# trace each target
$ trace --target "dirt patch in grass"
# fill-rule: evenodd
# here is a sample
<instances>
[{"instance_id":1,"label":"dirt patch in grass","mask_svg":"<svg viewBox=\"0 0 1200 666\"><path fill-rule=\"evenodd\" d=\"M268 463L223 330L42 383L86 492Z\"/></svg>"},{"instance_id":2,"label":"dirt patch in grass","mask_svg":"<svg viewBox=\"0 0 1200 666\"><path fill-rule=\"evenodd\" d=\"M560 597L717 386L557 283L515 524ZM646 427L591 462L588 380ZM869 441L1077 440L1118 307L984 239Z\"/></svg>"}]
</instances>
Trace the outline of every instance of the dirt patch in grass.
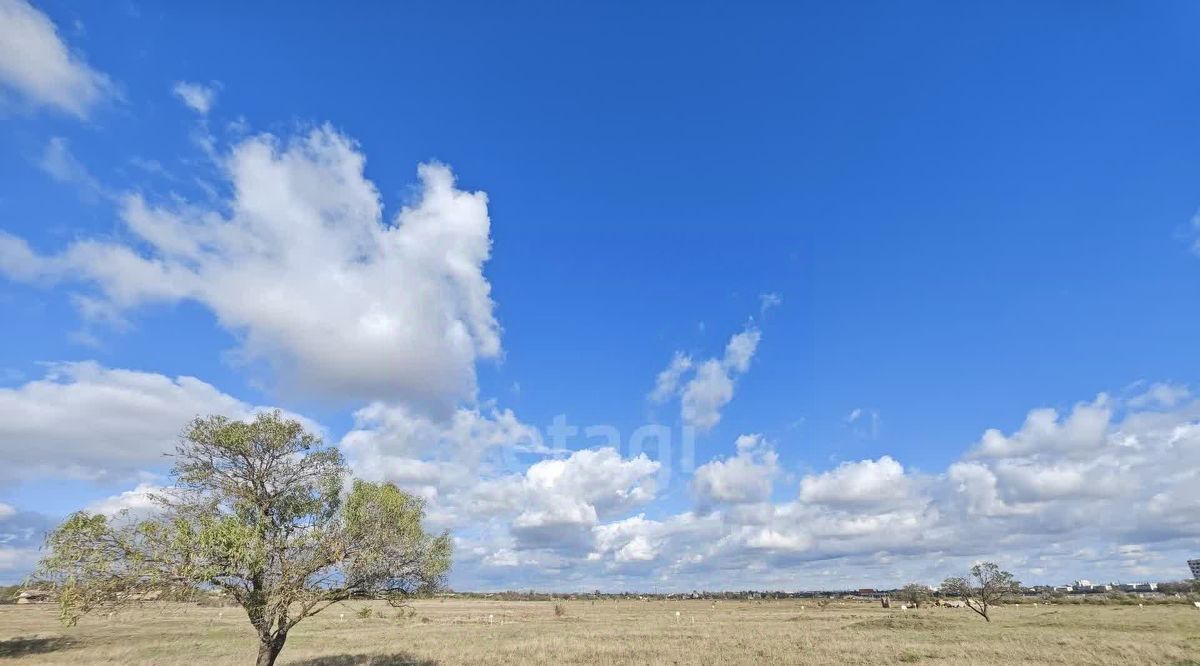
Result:
<instances>
[{"instance_id":1,"label":"dirt patch in grass","mask_svg":"<svg viewBox=\"0 0 1200 666\"><path fill-rule=\"evenodd\" d=\"M925 653L908 651L899 655L898 661L902 663L915 663L925 660L939 659L938 655L931 653Z\"/></svg>"}]
</instances>

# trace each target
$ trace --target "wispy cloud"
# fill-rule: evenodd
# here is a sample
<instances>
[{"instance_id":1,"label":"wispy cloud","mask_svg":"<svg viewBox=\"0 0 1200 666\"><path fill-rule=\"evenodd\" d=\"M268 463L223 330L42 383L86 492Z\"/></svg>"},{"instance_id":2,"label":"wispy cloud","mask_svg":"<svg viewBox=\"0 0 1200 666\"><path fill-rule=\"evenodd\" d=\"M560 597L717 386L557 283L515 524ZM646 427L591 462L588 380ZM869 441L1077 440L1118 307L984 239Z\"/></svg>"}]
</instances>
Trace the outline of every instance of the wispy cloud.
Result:
<instances>
[{"instance_id":1,"label":"wispy cloud","mask_svg":"<svg viewBox=\"0 0 1200 666\"><path fill-rule=\"evenodd\" d=\"M663 403L677 396L680 402L680 413L683 423L701 432L709 432L720 421L721 411L733 398L736 378L747 372L761 338L761 332L757 327L749 326L743 331L732 336L726 346L723 356L697 361L682 352L676 352L666 368L657 374L655 386L648 397L652 402Z\"/></svg>"},{"instance_id":2,"label":"wispy cloud","mask_svg":"<svg viewBox=\"0 0 1200 666\"><path fill-rule=\"evenodd\" d=\"M85 202L94 203L105 197L111 196L98 180L72 153L67 139L60 137L52 137L48 143L38 163L39 168L57 181L75 186Z\"/></svg>"},{"instance_id":3,"label":"wispy cloud","mask_svg":"<svg viewBox=\"0 0 1200 666\"><path fill-rule=\"evenodd\" d=\"M85 119L93 107L103 100L115 96L115 89L107 76L91 68L82 57L71 50L61 37L54 23L44 14L23 0L0 0L0 85L14 92L26 102L36 107L50 107Z\"/></svg>"},{"instance_id":4,"label":"wispy cloud","mask_svg":"<svg viewBox=\"0 0 1200 666\"><path fill-rule=\"evenodd\" d=\"M858 436L870 439L878 438L881 422L880 414L876 409L858 407L853 409L845 418L846 425Z\"/></svg>"},{"instance_id":5,"label":"wispy cloud","mask_svg":"<svg viewBox=\"0 0 1200 666\"><path fill-rule=\"evenodd\" d=\"M219 84L205 84L181 81L175 83L172 89L173 93L190 109L203 116L208 114L215 105Z\"/></svg>"},{"instance_id":6,"label":"wispy cloud","mask_svg":"<svg viewBox=\"0 0 1200 666\"><path fill-rule=\"evenodd\" d=\"M767 311L782 304L782 298L780 294L773 292L760 294L759 298L760 304L760 315L765 315Z\"/></svg>"}]
</instances>

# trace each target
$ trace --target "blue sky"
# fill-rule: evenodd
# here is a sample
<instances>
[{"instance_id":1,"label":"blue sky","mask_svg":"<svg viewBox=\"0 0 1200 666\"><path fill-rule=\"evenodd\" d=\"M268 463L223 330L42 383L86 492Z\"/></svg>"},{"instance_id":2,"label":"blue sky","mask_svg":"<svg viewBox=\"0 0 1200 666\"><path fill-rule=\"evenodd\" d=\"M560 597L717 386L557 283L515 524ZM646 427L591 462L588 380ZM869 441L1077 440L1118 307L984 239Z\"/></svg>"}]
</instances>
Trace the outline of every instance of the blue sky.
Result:
<instances>
[{"instance_id":1,"label":"blue sky","mask_svg":"<svg viewBox=\"0 0 1200 666\"><path fill-rule=\"evenodd\" d=\"M34 560L41 530L74 509L138 508L142 491L164 482L164 452L190 416L215 411L237 416L276 406L307 419L367 477L392 480L429 499L431 521L454 532L459 548L451 584L464 588L829 587L934 582L980 558L998 559L1025 580L1181 578L1200 544L1200 406L1189 388L1200 378L1198 225L1197 8L1189 3L932 3L780 4L390 3L386 6L101 4L0 0L0 450L10 462L0 489L0 578L20 578ZM561 414L570 424L610 426L619 442L580 435L552 446L546 428ZM673 452L633 447L633 434L648 424L667 428Z\"/></svg>"}]
</instances>

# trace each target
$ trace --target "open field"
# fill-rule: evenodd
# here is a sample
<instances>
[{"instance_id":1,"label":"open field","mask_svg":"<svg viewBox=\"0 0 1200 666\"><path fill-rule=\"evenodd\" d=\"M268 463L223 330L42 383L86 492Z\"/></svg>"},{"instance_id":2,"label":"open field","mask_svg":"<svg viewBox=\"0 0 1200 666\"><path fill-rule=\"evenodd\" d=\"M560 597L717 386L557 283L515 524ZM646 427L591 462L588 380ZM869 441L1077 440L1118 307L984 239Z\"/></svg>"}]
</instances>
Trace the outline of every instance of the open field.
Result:
<instances>
[{"instance_id":1,"label":"open field","mask_svg":"<svg viewBox=\"0 0 1200 666\"><path fill-rule=\"evenodd\" d=\"M939 664L1200 664L1200 611L1184 605L1128 606L1014 606L997 609L990 624L965 609L934 608L904 611L862 602L833 602L822 608L808 600L748 601L562 601L566 614L557 618L553 602L461 600L415 601L413 617L402 617L384 603L352 602L338 605L296 627L278 663L309 666L420 664L863 664L922 663ZM241 610L163 603L112 617L88 617L73 629L57 625L55 605L0 606L0 662L20 664L252 664L255 652L255 637ZM356 612L365 606L386 616L360 619Z\"/></svg>"}]
</instances>

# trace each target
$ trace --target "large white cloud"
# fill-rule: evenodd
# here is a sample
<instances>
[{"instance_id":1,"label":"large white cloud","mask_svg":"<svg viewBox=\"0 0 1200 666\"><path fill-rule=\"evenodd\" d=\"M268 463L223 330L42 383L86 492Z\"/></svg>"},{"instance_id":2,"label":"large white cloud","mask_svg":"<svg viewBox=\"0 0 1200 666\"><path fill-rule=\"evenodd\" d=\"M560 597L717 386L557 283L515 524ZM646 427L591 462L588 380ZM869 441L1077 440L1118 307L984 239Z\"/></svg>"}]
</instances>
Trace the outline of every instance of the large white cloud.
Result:
<instances>
[{"instance_id":1,"label":"large white cloud","mask_svg":"<svg viewBox=\"0 0 1200 666\"><path fill-rule=\"evenodd\" d=\"M12 388L0 388L0 457L6 462L0 475L10 478L44 476L89 479L116 479L137 477L142 472L166 466L163 454L172 451L185 425L196 416L222 414L236 418L248 417L256 409L194 377L169 377L159 374L103 367L93 362L55 364L48 367L46 377Z\"/></svg>"},{"instance_id":2,"label":"large white cloud","mask_svg":"<svg viewBox=\"0 0 1200 666\"><path fill-rule=\"evenodd\" d=\"M1001 458L1033 454L1060 454L1075 457L1090 457L1103 446L1112 413L1108 396L1102 394L1091 403L1077 404L1068 417L1060 421L1058 411L1049 407L1031 410L1020 430L1007 436L996 429L987 430L974 451L974 456L981 458Z\"/></svg>"},{"instance_id":3,"label":"large white cloud","mask_svg":"<svg viewBox=\"0 0 1200 666\"><path fill-rule=\"evenodd\" d=\"M1094 578L1163 579L1178 577L1185 553L1200 546L1200 402L1175 400L1137 409L1107 397L1110 416L1091 458L1079 457L1078 437L1061 435L1089 419L1096 402L1085 402L1035 430L1055 434L1038 447L1011 447L1005 455L978 456L978 443L941 473L921 473L888 456L851 462L790 480L771 445L756 436L741 437L735 455L713 459L698 469L691 483L700 510L652 517L642 514L665 489L655 486L659 463L642 456L627 458L611 447L559 453L544 449L536 432L509 411L487 406L461 409L443 420L415 414L406 408L378 404L365 407L341 443L358 475L393 480L427 498L435 525L452 528L460 545L454 584L475 587L643 588L652 581L663 588L796 587L903 583L910 579L934 582L979 558L1000 560L1028 581L1052 581L1087 574ZM187 394L190 382L83 366L66 378L40 380L14 390L42 403L88 404L88 400L43 399L61 393L93 394L93 383L120 397L128 385L152 387L132 394ZM92 505L97 510L143 509L148 482ZM14 562L27 562L28 528L0 546ZM772 501L781 481L794 490L794 500ZM1020 441L1035 429L985 435ZM69 448L55 461L61 464L88 453ZM198 395L221 395L200 383ZM1032 410L1028 421L1039 422L1041 410ZM0 510L0 524L14 513Z\"/></svg>"},{"instance_id":4,"label":"large white cloud","mask_svg":"<svg viewBox=\"0 0 1200 666\"><path fill-rule=\"evenodd\" d=\"M462 547L455 584L500 587L539 585L642 588L652 580L664 587L836 586L836 582L898 584L910 578L932 582L977 558L998 559L1028 580L1051 581L1086 574L1096 578L1173 578L1186 551L1200 547L1200 401L1172 399L1134 409L1127 401L1101 397L1048 420L1036 409L1014 433L988 432L981 440L1022 442L981 456L978 442L942 472L920 473L889 456L850 462L791 480L772 446L757 436L741 436L733 456L715 458L698 468L691 482L698 509L672 515L644 515L665 489L656 486L660 463L642 456L625 457L612 447L563 452L546 449L536 431L510 412L486 404L435 417L394 405L371 404L356 413L356 426L340 442L359 476L392 480L427 498L435 525L452 528ZM200 381L82 364L52 365L45 378L0 391L0 446L10 474L138 479L142 471L160 464L184 422L198 413L250 414L253 408ZM0 576L7 558L12 569L32 563L35 519L0 506ZM144 510L151 483L94 503L95 511ZM1108 414L1098 436L1090 424L1100 403ZM795 499L771 501L782 489Z\"/></svg>"},{"instance_id":5,"label":"large white cloud","mask_svg":"<svg viewBox=\"0 0 1200 666\"><path fill-rule=\"evenodd\" d=\"M693 476L692 489L701 507L709 507L716 504L727 503L739 504L765 501L770 498L774 478L778 472L778 457L772 446L758 434L741 435L736 441L736 455L725 459L715 459L697 468Z\"/></svg>"},{"instance_id":6,"label":"large white cloud","mask_svg":"<svg viewBox=\"0 0 1200 666\"><path fill-rule=\"evenodd\" d=\"M93 69L63 41L52 21L44 14L24 0L0 0L0 86L15 92L27 102L36 106L53 107L79 117L85 117L93 106L113 93L113 86L105 75Z\"/></svg>"},{"instance_id":7,"label":"large white cloud","mask_svg":"<svg viewBox=\"0 0 1200 666\"><path fill-rule=\"evenodd\" d=\"M1200 402L1184 402L1184 394L1177 390L1156 392L1160 400L1133 399L1123 403L1104 395L1077 405L1066 416L1045 408L1031 410L1021 428L1009 435L993 429L942 474L924 475L907 470L889 457L846 464L822 474L805 477L801 482L800 504L788 509L805 516L798 531L810 554L829 550L830 536L843 528L842 551L852 556L867 556L878 550L911 557L1009 557L1041 576L1056 570L1065 577L1072 566L1064 551L1099 551L1120 546L1127 551L1150 553L1125 566L1120 559L1097 556L1091 565L1125 576L1171 576L1169 571L1178 566L1165 555L1200 545L1200 475ZM845 536L860 528L863 534L848 541Z\"/></svg>"},{"instance_id":8,"label":"large white cloud","mask_svg":"<svg viewBox=\"0 0 1200 666\"><path fill-rule=\"evenodd\" d=\"M660 535L661 523L646 519L643 513L639 515L597 526L593 531L594 538L592 551L588 555L589 560L600 560L610 556L612 564L619 565L638 562L650 562L659 558L662 541Z\"/></svg>"},{"instance_id":9,"label":"large white cloud","mask_svg":"<svg viewBox=\"0 0 1200 666\"><path fill-rule=\"evenodd\" d=\"M960 494L967 498L966 509L976 517L1002 518L1010 529L1015 525L1027 533L1067 532L1106 535L1114 539L1200 539L1200 518L1193 511L1200 476L1200 401L1182 402L1176 391L1170 399L1149 408L1117 411L1122 407L1103 394L1091 403L1079 403L1063 418L1048 409L1032 410L1021 429L1009 436L989 430L965 461L952 465L948 473ZM1134 399L1133 404L1144 407L1144 400Z\"/></svg>"},{"instance_id":10,"label":"large white cloud","mask_svg":"<svg viewBox=\"0 0 1200 666\"><path fill-rule=\"evenodd\" d=\"M108 516L118 516L126 512L132 515L152 514L160 505L154 501L153 496L157 495L161 496L168 493L169 489L153 483L143 482L133 488L91 503L84 509L90 512L102 514Z\"/></svg>"},{"instance_id":11,"label":"large white cloud","mask_svg":"<svg viewBox=\"0 0 1200 666\"><path fill-rule=\"evenodd\" d=\"M502 539L493 552L543 548L583 552L590 545L592 526L653 500L659 463L641 455L627 459L611 447L566 452L547 449L538 430L520 421L511 410L501 410L489 405L471 408L461 407L445 418L417 413L404 406L375 403L355 412L355 428L344 436L340 444L357 476L390 481L427 499L431 519L439 526L468 531L493 523ZM491 561L511 562L507 556Z\"/></svg>"},{"instance_id":12,"label":"large white cloud","mask_svg":"<svg viewBox=\"0 0 1200 666\"><path fill-rule=\"evenodd\" d=\"M599 518L608 517L649 501L655 496L655 475L661 465L642 454L626 460L614 448L578 450L566 458L540 461L529 467L522 478L520 504L523 508L516 524L527 526L543 523L564 515L582 518L581 522L590 526Z\"/></svg>"},{"instance_id":13,"label":"large white cloud","mask_svg":"<svg viewBox=\"0 0 1200 666\"><path fill-rule=\"evenodd\" d=\"M980 559L997 559L1029 582L1054 582L1084 575L1099 579L1162 580L1186 576L1183 560L1200 548L1200 404L1178 387L1123 401L1102 395L1063 414L1043 408L1031 410L1022 426L1010 433L990 429L942 472L922 473L889 456L856 461L802 476L795 485L795 500L771 502L775 485L788 479L761 440L745 437L734 457L716 458L698 468L691 483L700 510L652 518L641 515L575 519L579 548L557 550L552 559L520 548L520 541L503 535L505 582L520 579L522 567L552 567L556 580L577 581L579 586L644 588L650 581L664 589L755 587L825 587L902 584L914 579L934 583Z\"/></svg>"},{"instance_id":14,"label":"large white cloud","mask_svg":"<svg viewBox=\"0 0 1200 666\"><path fill-rule=\"evenodd\" d=\"M445 503L464 501L464 494L482 479L519 473L524 467L517 458L520 454L548 454L538 430L520 421L511 410L500 410L491 405L458 408L448 417L431 416L402 405L389 405L377 402L355 411L355 427L343 436L340 445L356 474L362 478L393 481L409 491L438 502L434 509L454 509L453 513L441 513L438 517L455 526L465 523L476 511L461 512Z\"/></svg>"},{"instance_id":15,"label":"large white cloud","mask_svg":"<svg viewBox=\"0 0 1200 666\"><path fill-rule=\"evenodd\" d=\"M625 459L614 448L577 450L566 458L542 460L532 465L522 474L511 474L481 483L464 496L457 504L459 510L472 514L478 519L493 515L500 516L506 522L515 547L521 549L549 549L582 553L592 546L593 529L605 521L654 500L656 491L656 474L661 464L642 455Z\"/></svg>"},{"instance_id":16,"label":"large white cloud","mask_svg":"<svg viewBox=\"0 0 1200 666\"><path fill-rule=\"evenodd\" d=\"M805 476L801 481L799 496L804 502L831 504L879 503L907 496L909 480L901 464L889 456L884 456L876 460L867 460L843 464L831 471L822 474Z\"/></svg>"},{"instance_id":17,"label":"large white cloud","mask_svg":"<svg viewBox=\"0 0 1200 666\"><path fill-rule=\"evenodd\" d=\"M240 336L243 357L268 361L278 374L281 386L336 399L396 399L447 412L458 402L476 398L475 362L500 354L500 334L483 268L491 252L486 194L459 190L448 166L427 163L418 169L421 186L414 202L400 210L391 224L385 223L377 189L363 174L365 158L352 141L326 125L283 141L269 134L251 137L234 147L222 164L233 196L215 207L175 203L155 205L134 194L124 196L120 216L137 243L79 240L57 255L39 258L22 240L0 233L0 270L19 280L82 281L92 289L78 300L90 316L119 320L128 310L147 303L191 300L210 308L222 326Z\"/></svg>"}]
</instances>

